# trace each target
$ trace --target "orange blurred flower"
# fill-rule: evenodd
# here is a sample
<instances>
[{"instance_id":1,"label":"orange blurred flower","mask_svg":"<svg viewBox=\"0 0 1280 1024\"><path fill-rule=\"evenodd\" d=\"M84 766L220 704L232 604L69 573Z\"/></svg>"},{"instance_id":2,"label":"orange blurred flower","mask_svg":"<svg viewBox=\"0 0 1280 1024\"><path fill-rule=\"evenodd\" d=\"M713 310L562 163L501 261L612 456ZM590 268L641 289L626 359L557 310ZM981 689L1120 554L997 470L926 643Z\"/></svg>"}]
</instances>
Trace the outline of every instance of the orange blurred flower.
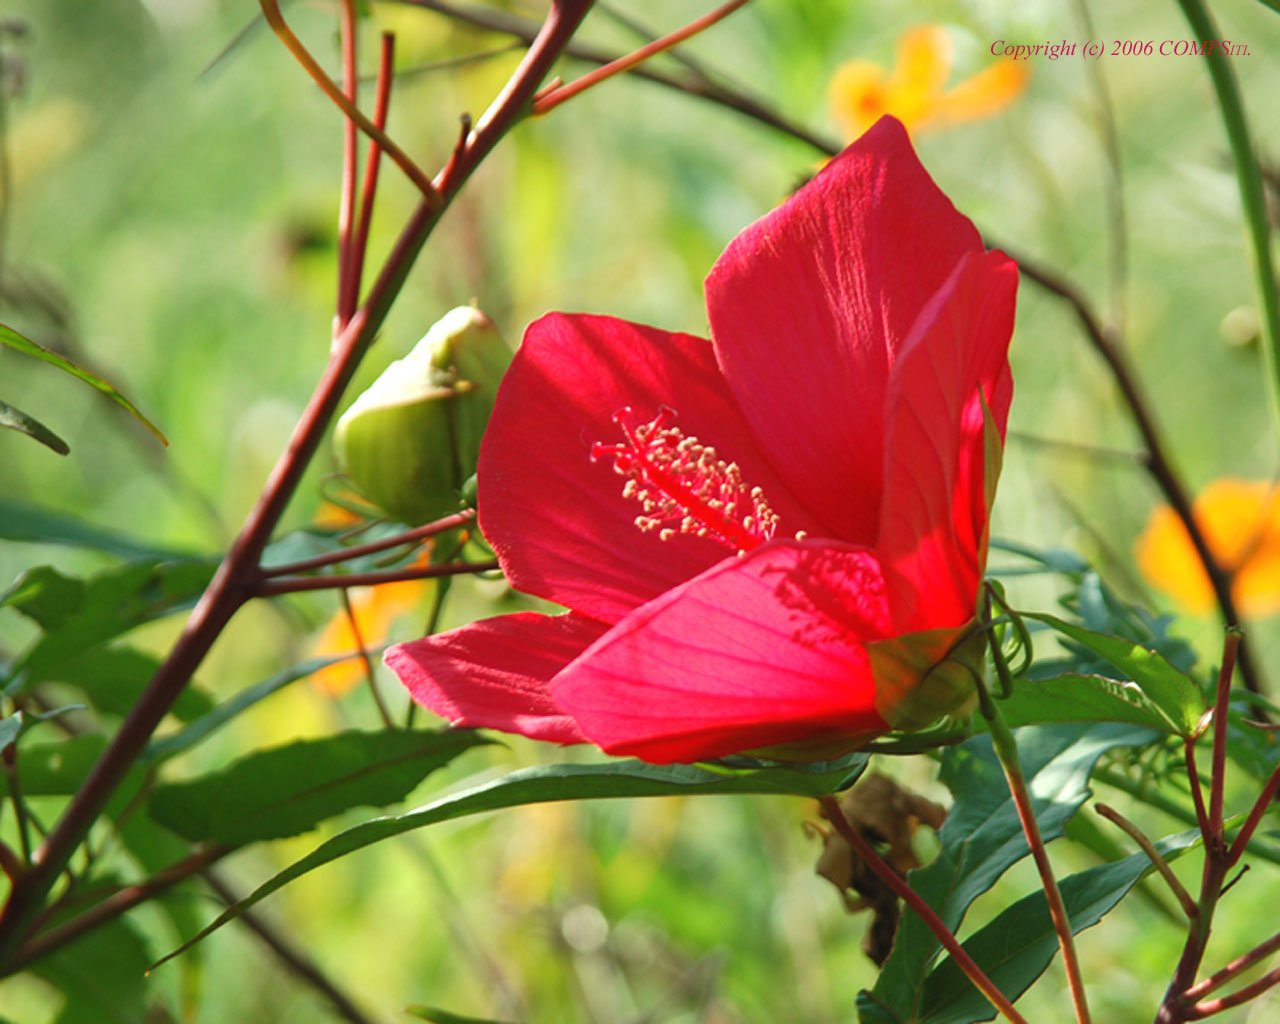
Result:
<instances>
[{"instance_id":1,"label":"orange blurred flower","mask_svg":"<svg viewBox=\"0 0 1280 1024\"><path fill-rule=\"evenodd\" d=\"M1273 482L1223 478L1209 484L1193 503L1193 513L1215 558L1233 575L1232 595L1243 618L1261 618L1280 610L1280 488ZM1134 550L1141 573L1154 585L1193 613L1202 614L1212 609L1214 598L1210 582L1198 559L1185 529L1170 507L1156 507Z\"/></svg>"},{"instance_id":2,"label":"orange blurred flower","mask_svg":"<svg viewBox=\"0 0 1280 1024\"><path fill-rule=\"evenodd\" d=\"M856 138L886 113L896 117L912 132L927 128L939 128L992 115L1005 107L1024 91L1030 76L1029 63L1002 57L983 70L944 91L953 61L951 38L940 25L921 25L907 31L899 38L896 62L892 72L870 61L858 60L841 65L828 87L830 107L848 139Z\"/></svg>"},{"instance_id":3,"label":"orange blurred flower","mask_svg":"<svg viewBox=\"0 0 1280 1024\"><path fill-rule=\"evenodd\" d=\"M386 641L396 620L419 605L430 583L427 579L386 583L376 587L355 587L348 591L351 614L342 606L326 624L312 653L317 657L330 657L375 648ZM334 697L341 697L364 680L367 672L362 658L350 658L321 669L312 675L311 682L319 690ZM333 529L342 529L365 523L362 517L342 506L327 501L316 515L316 525ZM431 547L429 543L424 546L414 565L426 565L430 563Z\"/></svg>"}]
</instances>

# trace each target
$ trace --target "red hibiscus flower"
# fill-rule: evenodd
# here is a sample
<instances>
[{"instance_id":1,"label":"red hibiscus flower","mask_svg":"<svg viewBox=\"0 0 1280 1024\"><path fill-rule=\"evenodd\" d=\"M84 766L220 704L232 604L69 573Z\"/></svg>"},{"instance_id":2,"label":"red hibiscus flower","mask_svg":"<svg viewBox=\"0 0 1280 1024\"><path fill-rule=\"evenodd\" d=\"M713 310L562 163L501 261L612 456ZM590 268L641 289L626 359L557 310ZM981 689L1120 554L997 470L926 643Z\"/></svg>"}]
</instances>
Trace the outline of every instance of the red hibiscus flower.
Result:
<instances>
[{"instance_id":1,"label":"red hibiscus flower","mask_svg":"<svg viewBox=\"0 0 1280 1024\"><path fill-rule=\"evenodd\" d=\"M550 314L531 325L498 395L478 464L480 523L513 587L567 607L566 614L509 614L390 649L386 660L418 702L460 725L492 728L563 743L587 741L653 762L694 761L749 750L789 756L828 756L890 729L917 727L963 707L973 694L971 675L957 662L983 648L972 626L987 550L987 525L1012 389L1007 359L1017 282L1016 265L1002 253L984 251L978 232L927 176L899 122L885 117L779 208L743 231L719 259L705 283L712 341L599 316Z\"/></svg>"}]
</instances>

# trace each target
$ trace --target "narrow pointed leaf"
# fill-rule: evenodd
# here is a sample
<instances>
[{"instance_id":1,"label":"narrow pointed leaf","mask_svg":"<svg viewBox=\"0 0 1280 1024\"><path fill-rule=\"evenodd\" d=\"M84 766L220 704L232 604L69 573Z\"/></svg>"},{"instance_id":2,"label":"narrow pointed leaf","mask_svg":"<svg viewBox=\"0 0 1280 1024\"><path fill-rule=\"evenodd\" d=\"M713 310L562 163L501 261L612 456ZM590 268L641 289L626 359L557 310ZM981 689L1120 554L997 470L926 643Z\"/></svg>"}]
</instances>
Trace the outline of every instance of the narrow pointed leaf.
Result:
<instances>
[{"instance_id":1,"label":"narrow pointed leaf","mask_svg":"<svg viewBox=\"0 0 1280 1024\"><path fill-rule=\"evenodd\" d=\"M376 818L344 830L264 883L239 902L230 907L196 936L157 962L156 966L178 955L289 882L325 864L377 842L436 823L488 811L525 804L584 799L705 794L755 793L815 796L828 794L851 785L865 764L867 755L853 754L827 765L733 769L722 766L654 765L636 761L618 761L595 764L568 764L519 770L497 780L443 798L404 814Z\"/></svg>"},{"instance_id":2,"label":"narrow pointed leaf","mask_svg":"<svg viewBox=\"0 0 1280 1024\"><path fill-rule=\"evenodd\" d=\"M0 343L48 363L81 380L102 392L125 409L167 447L168 441L155 425L109 382L66 358L25 337L7 326L0 324Z\"/></svg>"},{"instance_id":3,"label":"narrow pointed leaf","mask_svg":"<svg viewBox=\"0 0 1280 1024\"><path fill-rule=\"evenodd\" d=\"M1058 941L1043 891L1035 891L1012 905L963 943L965 949L1006 996L1015 1001L1044 972L1058 951ZM1142 877L1154 870L1146 853L1139 853L1077 873L1060 880L1060 890L1074 934L1097 924ZM948 957L925 980L919 1024L966 1024L993 1019L996 1011ZM1202 837L1196 829L1160 841L1156 846L1167 860L1172 860L1196 846Z\"/></svg>"},{"instance_id":4,"label":"narrow pointed leaf","mask_svg":"<svg viewBox=\"0 0 1280 1024\"><path fill-rule=\"evenodd\" d=\"M84 520L52 509L29 503L0 499L0 539L23 542L43 543L94 549L129 558L172 560L189 557L190 552L180 552L96 526Z\"/></svg>"},{"instance_id":5,"label":"narrow pointed leaf","mask_svg":"<svg viewBox=\"0 0 1280 1024\"><path fill-rule=\"evenodd\" d=\"M326 819L357 806L381 807L402 800L418 782L465 750L491 741L467 731L398 731L360 732L355 730L319 739L304 740L244 757L222 770L193 780L159 786L152 794L149 807L152 818L189 840L235 845L296 835L311 829Z\"/></svg>"},{"instance_id":6,"label":"narrow pointed leaf","mask_svg":"<svg viewBox=\"0 0 1280 1024\"><path fill-rule=\"evenodd\" d=\"M42 423L24 412L0 400L0 427L12 429L25 434L59 454L66 455L70 450L65 441Z\"/></svg>"},{"instance_id":7,"label":"narrow pointed leaf","mask_svg":"<svg viewBox=\"0 0 1280 1024\"><path fill-rule=\"evenodd\" d=\"M438 1008L419 1005L405 1007L405 1012L410 1015L435 1024L505 1024L507 1023L489 1018L478 1018L458 1015Z\"/></svg>"},{"instance_id":8,"label":"narrow pointed leaf","mask_svg":"<svg viewBox=\"0 0 1280 1024\"><path fill-rule=\"evenodd\" d=\"M979 736L942 753L942 779L955 798L939 836L941 848L933 863L910 874L909 883L953 932L958 930L972 901L992 886L1006 870L1029 853L1015 807L988 736ZM1157 733L1131 726L1106 723L1086 726L1064 724L1020 729L1016 735L1021 763L1044 841L1055 839L1088 796L1088 779L1097 760L1111 748L1148 743ZM942 947L918 916L907 912L900 922L892 951L871 993L860 1001L861 1021L877 1024L918 1021L924 981Z\"/></svg>"},{"instance_id":9,"label":"narrow pointed leaf","mask_svg":"<svg viewBox=\"0 0 1280 1024\"><path fill-rule=\"evenodd\" d=\"M76 580L46 566L30 569L0 601L19 610L38 623L45 632L16 664L13 687L53 677L58 667L85 652L137 626L193 605L208 583L217 564L211 559L191 559L165 562L135 562L99 573L85 580Z\"/></svg>"},{"instance_id":10,"label":"narrow pointed leaf","mask_svg":"<svg viewBox=\"0 0 1280 1024\"><path fill-rule=\"evenodd\" d=\"M15 714L0 720L0 751L15 741L21 731L23 718L22 712L16 712Z\"/></svg>"},{"instance_id":11,"label":"narrow pointed leaf","mask_svg":"<svg viewBox=\"0 0 1280 1024\"><path fill-rule=\"evenodd\" d=\"M308 659L238 691L234 696L190 721L186 727L177 732L155 741L147 748L146 759L166 759L195 746L250 707L294 682L335 663L361 656L356 652L349 655ZM377 655L381 648L370 648L370 655Z\"/></svg>"},{"instance_id":12,"label":"narrow pointed leaf","mask_svg":"<svg viewBox=\"0 0 1280 1024\"><path fill-rule=\"evenodd\" d=\"M1188 736L1193 732L1208 706L1203 693L1195 681L1176 668L1160 653L1127 639L1100 634L1046 614L1030 614L1025 617L1046 623L1066 637L1104 659L1140 688L1147 699L1172 724L1179 735Z\"/></svg>"},{"instance_id":13,"label":"narrow pointed leaf","mask_svg":"<svg viewBox=\"0 0 1280 1024\"><path fill-rule=\"evenodd\" d=\"M1041 680L1018 680L1010 697L1001 703L1001 711L1011 727L1059 722L1116 722L1136 725L1182 736L1184 726L1181 716L1172 718L1167 710L1151 698L1135 683L1094 675L1068 674Z\"/></svg>"}]
</instances>

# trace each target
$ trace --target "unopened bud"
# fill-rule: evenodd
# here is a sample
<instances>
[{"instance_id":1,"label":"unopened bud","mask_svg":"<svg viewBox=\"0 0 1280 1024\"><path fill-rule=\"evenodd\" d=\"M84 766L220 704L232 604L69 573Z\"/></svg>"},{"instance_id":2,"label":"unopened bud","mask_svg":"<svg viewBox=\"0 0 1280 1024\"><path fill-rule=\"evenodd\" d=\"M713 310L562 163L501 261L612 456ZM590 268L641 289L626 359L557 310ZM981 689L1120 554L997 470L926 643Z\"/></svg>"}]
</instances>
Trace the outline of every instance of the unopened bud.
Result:
<instances>
[{"instance_id":1,"label":"unopened bud","mask_svg":"<svg viewBox=\"0 0 1280 1024\"><path fill-rule=\"evenodd\" d=\"M511 359L511 352L490 320L478 310L470 306L453 309L436 323L405 358L393 362L339 419L335 433L335 451L346 472L366 497L396 520L412 525L428 522L465 506L462 488L475 471L481 439L491 413L497 387Z\"/></svg>"}]
</instances>

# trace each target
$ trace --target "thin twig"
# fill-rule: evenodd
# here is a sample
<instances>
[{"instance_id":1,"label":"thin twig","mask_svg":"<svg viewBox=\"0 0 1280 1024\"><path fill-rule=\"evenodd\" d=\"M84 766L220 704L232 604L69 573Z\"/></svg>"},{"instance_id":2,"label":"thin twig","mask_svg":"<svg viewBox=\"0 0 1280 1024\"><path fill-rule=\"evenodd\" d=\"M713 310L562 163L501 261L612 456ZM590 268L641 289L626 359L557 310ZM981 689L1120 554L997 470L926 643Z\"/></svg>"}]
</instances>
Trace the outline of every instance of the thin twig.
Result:
<instances>
[{"instance_id":1,"label":"thin twig","mask_svg":"<svg viewBox=\"0 0 1280 1024\"><path fill-rule=\"evenodd\" d=\"M1270 809L1277 792L1280 788L1280 765L1273 772L1254 804L1246 821L1233 841L1228 854L1228 862L1234 866L1243 855L1265 812Z\"/></svg>"},{"instance_id":2,"label":"thin twig","mask_svg":"<svg viewBox=\"0 0 1280 1024\"><path fill-rule=\"evenodd\" d=\"M331 589L340 587L365 586L492 571L500 568L497 559L478 562L448 563L420 566L409 566L398 569L365 573L324 576L294 577L282 577L265 581L257 585L254 592L257 597L272 597L295 592Z\"/></svg>"},{"instance_id":3,"label":"thin twig","mask_svg":"<svg viewBox=\"0 0 1280 1024\"><path fill-rule=\"evenodd\" d=\"M633 67L653 56L680 43L705 30L746 4L749 0L729 0L724 4L693 22L601 67L571 83L563 85L535 98L532 110L535 115L545 114L572 97L601 82Z\"/></svg>"},{"instance_id":4,"label":"thin twig","mask_svg":"<svg viewBox=\"0 0 1280 1024\"><path fill-rule=\"evenodd\" d=\"M372 660L350 598L349 590L344 586L340 591L341 599L351 632L364 666L367 683L380 717L386 729L395 729L393 721L378 689Z\"/></svg>"},{"instance_id":5,"label":"thin twig","mask_svg":"<svg viewBox=\"0 0 1280 1024\"><path fill-rule=\"evenodd\" d=\"M22 793L16 758L16 743L9 743L0 754L10 799L13 807L23 863L30 865L32 857L28 813Z\"/></svg>"},{"instance_id":6,"label":"thin twig","mask_svg":"<svg viewBox=\"0 0 1280 1024\"><path fill-rule=\"evenodd\" d=\"M24 864L15 851L6 843L0 840L0 868L8 878L11 884L15 883L25 870Z\"/></svg>"},{"instance_id":7,"label":"thin twig","mask_svg":"<svg viewBox=\"0 0 1280 1024\"><path fill-rule=\"evenodd\" d=\"M1017 1024L1026 1024L1025 1020L1008 999L972 959L955 936L933 909L916 894L888 863L882 859L848 820L836 799L830 796L822 796L819 801L832 825L860 859L922 919L949 954L956 965L1008 1020Z\"/></svg>"},{"instance_id":8,"label":"thin twig","mask_svg":"<svg viewBox=\"0 0 1280 1024\"><path fill-rule=\"evenodd\" d=\"M364 267L380 167L381 148L372 140L369 145L363 182L360 208L356 225L356 232L351 248L351 269L346 283L348 290L344 303L348 318L358 305L362 284ZM394 36L390 33L382 33L381 40L373 122L379 129L385 129L389 112L390 90L393 74L394 50Z\"/></svg>"},{"instance_id":9,"label":"thin twig","mask_svg":"<svg viewBox=\"0 0 1280 1024\"><path fill-rule=\"evenodd\" d=\"M1209 816L1204 801L1202 789L1202 780L1196 764L1195 747L1196 739L1188 736L1184 741L1184 756L1196 818L1196 822L1203 836L1207 836L1211 829Z\"/></svg>"},{"instance_id":10,"label":"thin twig","mask_svg":"<svg viewBox=\"0 0 1280 1024\"><path fill-rule=\"evenodd\" d=\"M1085 298L1072 282L1040 265L1003 247L1005 252L1018 262L1020 274L1066 302L1075 313L1087 338L1106 363L1118 385L1148 452L1147 469L1185 529L1209 580L1225 624L1230 628L1242 623L1231 592L1231 577L1214 556L1193 512L1190 499L1171 463L1148 403L1138 384L1116 335L1102 326ZM1238 663L1245 686L1250 692L1262 693L1261 674L1253 662L1250 645L1242 644L1238 653Z\"/></svg>"},{"instance_id":11,"label":"thin twig","mask_svg":"<svg viewBox=\"0 0 1280 1024\"><path fill-rule=\"evenodd\" d=\"M263 578L295 575L420 541L469 523L475 516L474 510L466 510L421 526L375 541L349 547L310 558L264 568L261 573Z\"/></svg>"},{"instance_id":12,"label":"thin twig","mask_svg":"<svg viewBox=\"0 0 1280 1024\"><path fill-rule=\"evenodd\" d=\"M237 918L243 925L256 934L292 973L325 997L339 1015L352 1024L372 1024L370 1020L303 950L298 948L254 909L241 911ZM203 880L228 907L237 904L240 899L215 871L209 869L200 873Z\"/></svg>"},{"instance_id":13,"label":"thin twig","mask_svg":"<svg viewBox=\"0 0 1280 1024\"><path fill-rule=\"evenodd\" d=\"M338 226L336 307L333 330L335 335L343 328L354 310L355 302L350 299L354 249L352 236L356 215L357 167L357 127L354 120L346 117L343 124L343 153ZM340 26L344 95L351 107L355 109L358 98L357 36L357 20L354 0L341 0Z\"/></svg>"},{"instance_id":14,"label":"thin twig","mask_svg":"<svg viewBox=\"0 0 1280 1024\"><path fill-rule=\"evenodd\" d=\"M14 971L21 969L89 931L121 915L139 904L157 896L179 882L201 871L231 851L232 847L218 845L201 847L182 860L154 874L142 882L121 888L89 909L58 926L36 935L19 948L8 969Z\"/></svg>"},{"instance_id":15,"label":"thin twig","mask_svg":"<svg viewBox=\"0 0 1280 1024\"><path fill-rule=\"evenodd\" d=\"M983 689L980 694L982 714L987 720L995 751L1004 771L1015 808L1040 878L1062 955L1077 1024L1090 1024L1091 1019L1069 917L1051 866L1019 760L1016 743L1001 714Z\"/></svg>"},{"instance_id":16,"label":"thin twig","mask_svg":"<svg viewBox=\"0 0 1280 1024\"><path fill-rule=\"evenodd\" d=\"M1210 782L1210 798L1208 812L1210 832L1204 835L1206 843L1221 843L1222 837L1227 745L1227 722L1231 680L1233 676L1237 653L1242 637L1239 630L1227 630L1218 681L1213 716L1212 762Z\"/></svg>"},{"instance_id":17,"label":"thin twig","mask_svg":"<svg viewBox=\"0 0 1280 1024\"><path fill-rule=\"evenodd\" d=\"M1102 803L1095 803L1095 811L1114 823L1133 839L1148 857L1176 897L1184 912L1190 918L1198 916L1199 912L1197 905L1189 893L1177 878L1168 863L1148 837L1133 823L1109 806Z\"/></svg>"},{"instance_id":18,"label":"thin twig","mask_svg":"<svg viewBox=\"0 0 1280 1024\"><path fill-rule=\"evenodd\" d=\"M271 28L327 96L368 136L376 141L422 192L425 201L437 210L443 201L438 189L415 162L349 100L320 66L286 23L280 11L277 0L259 0L264 15Z\"/></svg>"},{"instance_id":19,"label":"thin twig","mask_svg":"<svg viewBox=\"0 0 1280 1024\"><path fill-rule=\"evenodd\" d=\"M811 131L755 97L707 76L703 71L678 76L665 73L645 65L628 68L626 74L690 95L709 100L772 127L818 150L832 156L841 148L837 142ZM491 31L504 33L530 43L537 33L537 22L491 8L459 5L447 0L392 0L397 3L428 9L455 20ZM621 55L594 46L574 42L565 48L564 55L572 59L598 65L610 64Z\"/></svg>"},{"instance_id":20,"label":"thin twig","mask_svg":"<svg viewBox=\"0 0 1280 1024\"><path fill-rule=\"evenodd\" d=\"M1187 1000L1195 1001L1210 993L1259 961L1280 950L1280 932L1247 953L1229 963L1209 977L1188 989L1184 995Z\"/></svg>"},{"instance_id":21,"label":"thin twig","mask_svg":"<svg viewBox=\"0 0 1280 1024\"><path fill-rule=\"evenodd\" d=\"M1231 994L1218 999L1195 1004L1184 1011L1184 1019L1189 1020L1203 1019L1248 1002L1270 989L1280 984L1280 968L1276 968L1262 977Z\"/></svg>"}]
</instances>

